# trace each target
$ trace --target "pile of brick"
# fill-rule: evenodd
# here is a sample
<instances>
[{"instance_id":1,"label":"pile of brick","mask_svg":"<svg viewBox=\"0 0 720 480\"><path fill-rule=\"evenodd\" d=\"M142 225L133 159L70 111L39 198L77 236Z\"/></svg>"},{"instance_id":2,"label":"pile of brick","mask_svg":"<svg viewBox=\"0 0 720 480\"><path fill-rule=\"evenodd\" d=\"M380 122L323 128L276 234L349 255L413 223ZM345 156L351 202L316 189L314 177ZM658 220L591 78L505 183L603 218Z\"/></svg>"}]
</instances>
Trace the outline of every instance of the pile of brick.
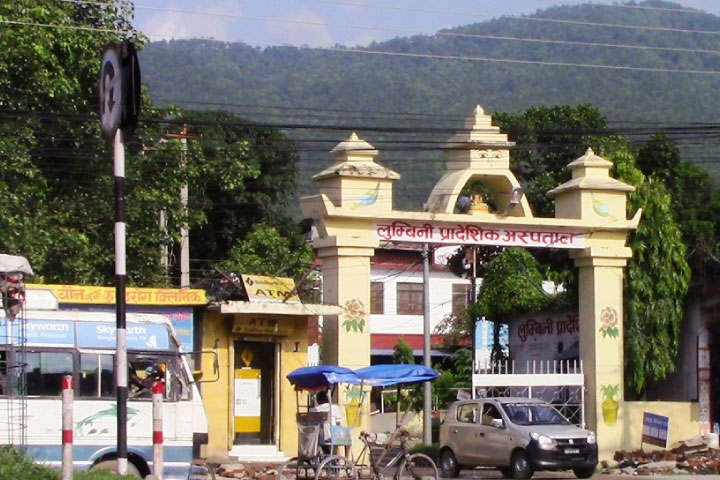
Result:
<instances>
[{"instance_id":1,"label":"pile of brick","mask_svg":"<svg viewBox=\"0 0 720 480\"><path fill-rule=\"evenodd\" d=\"M670 450L645 451L641 450L615 452L614 461L602 461L603 473L636 475L671 474L720 474L720 449L710 448L704 439L700 438L681 442L677 446Z\"/></svg>"},{"instance_id":2,"label":"pile of brick","mask_svg":"<svg viewBox=\"0 0 720 480\"><path fill-rule=\"evenodd\" d=\"M215 479L220 480L232 479L245 480L275 480L277 473L278 464L267 464L261 463L249 462L247 463L240 463L224 464L218 467L214 471Z\"/></svg>"}]
</instances>

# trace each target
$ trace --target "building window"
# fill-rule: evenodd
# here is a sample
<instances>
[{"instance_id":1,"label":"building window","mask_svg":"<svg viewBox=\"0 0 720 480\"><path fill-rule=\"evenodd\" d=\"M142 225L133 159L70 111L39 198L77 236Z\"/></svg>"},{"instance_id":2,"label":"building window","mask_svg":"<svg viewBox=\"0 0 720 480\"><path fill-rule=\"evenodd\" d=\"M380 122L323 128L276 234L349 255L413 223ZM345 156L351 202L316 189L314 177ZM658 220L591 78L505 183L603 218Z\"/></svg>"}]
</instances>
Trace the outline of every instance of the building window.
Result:
<instances>
[{"instance_id":1,"label":"building window","mask_svg":"<svg viewBox=\"0 0 720 480\"><path fill-rule=\"evenodd\" d=\"M419 283L397 283L397 314L406 315L419 315L423 314L423 284Z\"/></svg>"},{"instance_id":2,"label":"building window","mask_svg":"<svg viewBox=\"0 0 720 480\"><path fill-rule=\"evenodd\" d=\"M381 282L371 282L371 291L370 314L384 314L384 284Z\"/></svg>"},{"instance_id":3,"label":"building window","mask_svg":"<svg viewBox=\"0 0 720 480\"><path fill-rule=\"evenodd\" d=\"M452 284L452 315L458 316L462 314L466 311L468 304L468 300L470 288L470 285L466 284Z\"/></svg>"}]
</instances>

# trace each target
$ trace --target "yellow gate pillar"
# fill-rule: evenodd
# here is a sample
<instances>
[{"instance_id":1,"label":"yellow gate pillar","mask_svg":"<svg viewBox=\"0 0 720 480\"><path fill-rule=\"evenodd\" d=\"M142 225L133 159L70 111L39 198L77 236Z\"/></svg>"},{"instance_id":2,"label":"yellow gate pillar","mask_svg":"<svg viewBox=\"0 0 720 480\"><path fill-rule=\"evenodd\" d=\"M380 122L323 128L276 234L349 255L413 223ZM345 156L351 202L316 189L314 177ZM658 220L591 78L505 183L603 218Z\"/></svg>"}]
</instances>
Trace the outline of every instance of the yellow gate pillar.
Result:
<instances>
[{"instance_id":1,"label":"yellow gate pillar","mask_svg":"<svg viewBox=\"0 0 720 480\"><path fill-rule=\"evenodd\" d=\"M335 304L343 308L339 316L324 316L323 321L323 363L340 365L353 369L370 365L370 261L379 242L372 230L376 218L390 215L392 211L392 185L401 175L373 161L378 152L372 145L360 139L353 134L330 151L336 158L336 163L312 177L319 183L319 195L301 198L301 208L306 218L312 218L318 231L314 244L318 256L322 261L324 303ZM365 428L368 423L365 415L354 421L358 408L358 395L348 394L339 401L346 406L346 420L350 425Z\"/></svg>"},{"instance_id":2,"label":"yellow gate pillar","mask_svg":"<svg viewBox=\"0 0 720 480\"><path fill-rule=\"evenodd\" d=\"M580 355L584 367L586 388L585 405L585 419L589 428L597 432L600 459L612 458L615 451L622 449L624 433L622 412L624 376L623 341L623 288L624 268L632 253L626 245L627 231L589 231L586 249L569 252L579 270L579 285ZM556 218L580 219L592 224L604 219L608 224L626 219L626 200L628 192L634 191L634 187L612 178L609 174L612 163L596 155L589 148L586 154L567 165L572 171L572 179L548 193L556 196Z\"/></svg>"}]
</instances>

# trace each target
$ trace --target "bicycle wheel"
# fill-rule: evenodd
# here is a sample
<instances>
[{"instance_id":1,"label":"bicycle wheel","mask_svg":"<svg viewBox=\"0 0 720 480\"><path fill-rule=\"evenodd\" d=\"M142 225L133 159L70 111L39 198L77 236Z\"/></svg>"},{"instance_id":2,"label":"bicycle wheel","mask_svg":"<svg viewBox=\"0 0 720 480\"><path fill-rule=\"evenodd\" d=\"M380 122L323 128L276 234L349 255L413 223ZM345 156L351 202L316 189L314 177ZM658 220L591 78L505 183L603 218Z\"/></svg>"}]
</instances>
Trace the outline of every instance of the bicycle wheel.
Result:
<instances>
[{"instance_id":1,"label":"bicycle wheel","mask_svg":"<svg viewBox=\"0 0 720 480\"><path fill-rule=\"evenodd\" d=\"M357 471L352 461L343 456L335 455L330 455L321 461L317 468L315 480L358 480Z\"/></svg>"},{"instance_id":2,"label":"bicycle wheel","mask_svg":"<svg viewBox=\"0 0 720 480\"><path fill-rule=\"evenodd\" d=\"M438 480L439 477L437 467L431 458L424 454L416 453L418 454L411 454L403 464L399 468L397 476L397 480Z\"/></svg>"},{"instance_id":3,"label":"bicycle wheel","mask_svg":"<svg viewBox=\"0 0 720 480\"><path fill-rule=\"evenodd\" d=\"M309 480L315 478L315 471L310 463L305 459L301 459L294 457L287 461L278 468L276 480Z\"/></svg>"}]
</instances>

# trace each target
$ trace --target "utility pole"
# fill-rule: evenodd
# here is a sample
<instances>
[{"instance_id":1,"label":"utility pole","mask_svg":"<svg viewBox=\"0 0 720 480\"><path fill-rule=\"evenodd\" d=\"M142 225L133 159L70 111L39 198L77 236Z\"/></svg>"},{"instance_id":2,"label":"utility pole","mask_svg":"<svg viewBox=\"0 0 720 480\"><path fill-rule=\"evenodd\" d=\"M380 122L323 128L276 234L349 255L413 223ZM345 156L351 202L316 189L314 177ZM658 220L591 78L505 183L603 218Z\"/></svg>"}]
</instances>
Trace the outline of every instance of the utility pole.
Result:
<instances>
[{"instance_id":1,"label":"utility pole","mask_svg":"<svg viewBox=\"0 0 720 480\"><path fill-rule=\"evenodd\" d=\"M471 270L471 280L470 297L468 303L469 308L477 302L477 290L476 286L477 272L476 265L477 247L474 245L468 246L471 250L471 259L472 263ZM476 335L477 325L477 319L473 316L471 319L471 324L472 364L471 376L476 373L476 361L477 363L476 353L478 348ZM471 397L474 398L474 391Z\"/></svg>"},{"instance_id":2,"label":"utility pole","mask_svg":"<svg viewBox=\"0 0 720 480\"><path fill-rule=\"evenodd\" d=\"M180 288L189 288L190 284L189 239L189 231L187 223L183 222L180 228ZM181 169L186 167L187 139L201 139L200 135L189 134L187 128L187 124L184 124L180 133L166 133L166 137L180 140L181 144ZM188 184L186 183L181 187L180 196L181 204L184 215L187 215L188 195Z\"/></svg>"},{"instance_id":3,"label":"utility pole","mask_svg":"<svg viewBox=\"0 0 720 480\"><path fill-rule=\"evenodd\" d=\"M424 346L423 350L424 362L425 367L431 367L430 343L430 312L429 259L430 251L428 243L424 243L422 251L423 263L423 328ZM423 422L423 441L427 446L432 443L431 427L432 417L431 384L429 381L424 383Z\"/></svg>"}]
</instances>

